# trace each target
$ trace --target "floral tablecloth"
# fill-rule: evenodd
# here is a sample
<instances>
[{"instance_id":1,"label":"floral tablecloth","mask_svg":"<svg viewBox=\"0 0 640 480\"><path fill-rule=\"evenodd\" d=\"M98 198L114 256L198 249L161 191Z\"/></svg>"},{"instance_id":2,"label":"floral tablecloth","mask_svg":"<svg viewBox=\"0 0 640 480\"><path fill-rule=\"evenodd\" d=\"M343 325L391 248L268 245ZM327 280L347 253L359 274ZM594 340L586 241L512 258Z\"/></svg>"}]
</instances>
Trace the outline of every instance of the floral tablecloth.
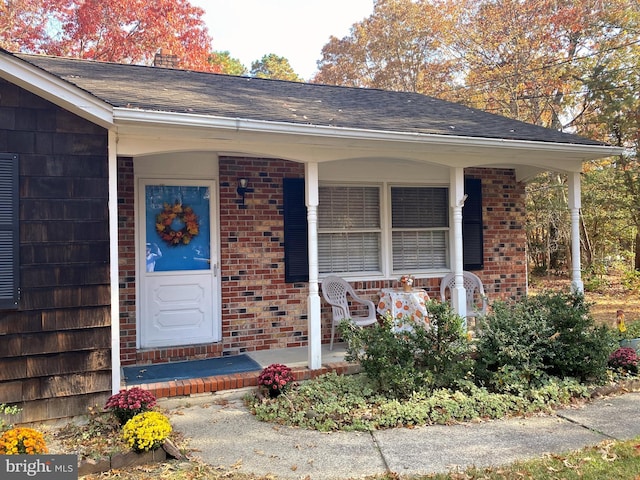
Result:
<instances>
[{"instance_id":1,"label":"floral tablecloth","mask_svg":"<svg viewBox=\"0 0 640 480\"><path fill-rule=\"evenodd\" d=\"M377 308L377 312L383 316L390 313L394 320L396 330L404 330L403 320L406 316L410 316L416 321L424 321L428 323L428 319L426 303L429 299L427 292L421 289L415 288L407 292L402 289L387 288L380 291L380 299Z\"/></svg>"}]
</instances>

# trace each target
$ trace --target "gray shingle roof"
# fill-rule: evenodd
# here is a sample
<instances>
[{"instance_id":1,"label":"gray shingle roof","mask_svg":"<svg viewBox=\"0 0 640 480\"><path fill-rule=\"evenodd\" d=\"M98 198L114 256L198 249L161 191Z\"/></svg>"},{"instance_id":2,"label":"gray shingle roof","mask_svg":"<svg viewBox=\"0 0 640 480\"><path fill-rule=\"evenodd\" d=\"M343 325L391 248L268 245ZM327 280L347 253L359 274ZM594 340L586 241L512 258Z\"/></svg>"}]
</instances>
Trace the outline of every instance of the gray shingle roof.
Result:
<instances>
[{"instance_id":1,"label":"gray shingle roof","mask_svg":"<svg viewBox=\"0 0 640 480\"><path fill-rule=\"evenodd\" d=\"M251 78L145 66L99 62L58 57L16 54L16 56L71 83L113 106L154 111L188 113L221 117L360 129L455 136L533 141L585 145L605 145L592 140L521 122L420 94L333 86Z\"/></svg>"}]
</instances>

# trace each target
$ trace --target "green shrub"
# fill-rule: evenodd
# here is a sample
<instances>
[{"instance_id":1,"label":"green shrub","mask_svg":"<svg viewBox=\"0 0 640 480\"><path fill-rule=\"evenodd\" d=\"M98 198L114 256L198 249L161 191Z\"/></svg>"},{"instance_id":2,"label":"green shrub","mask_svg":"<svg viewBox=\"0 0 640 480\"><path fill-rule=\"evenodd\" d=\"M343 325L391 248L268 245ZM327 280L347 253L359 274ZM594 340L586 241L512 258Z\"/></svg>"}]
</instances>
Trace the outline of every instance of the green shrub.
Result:
<instances>
[{"instance_id":1,"label":"green shrub","mask_svg":"<svg viewBox=\"0 0 640 480\"><path fill-rule=\"evenodd\" d=\"M546 293L511 304L495 302L491 313L481 321L480 331L477 337L476 375L479 382L495 391L517 393L543 385L550 376L561 377L573 377L583 381L601 381L606 378L608 356L615 347L611 331L605 326L596 326L582 295L570 293Z\"/></svg>"},{"instance_id":2,"label":"green shrub","mask_svg":"<svg viewBox=\"0 0 640 480\"><path fill-rule=\"evenodd\" d=\"M621 282L624 287L630 291L640 293L640 271L632 269L626 270L623 273Z\"/></svg>"},{"instance_id":3,"label":"green shrub","mask_svg":"<svg viewBox=\"0 0 640 480\"><path fill-rule=\"evenodd\" d=\"M345 375L329 373L305 382L275 398L260 396L248 396L244 399L258 419L266 421L324 431L363 431L397 427L452 423L477 419L498 418L510 415L529 414L540 411L547 411L555 406L568 403L573 398L588 396L588 390L573 380L551 379L539 388L530 390L521 395L494 393L468 382L461 389L436 389L429 393L422 391L414 392L406 399L390 398L375 392L369 379L365 374Z\"/></svg>"},{"instance_id":4,"label":"green shrub","mask_svg":"<svg viewBox=\"0 0 640 480\"><path fill-rule=\"evenodd\" d=\"M540 296L541 308L545 310L554 333L554 339L548 343L549 356L547 360L550 366L546 371L551 375L559 377L573 377L583 381L603 381L607 374L607 362L610 354L615 348L615 341L609 328L603 325L598 326L589 311L589 306L585 301L584 296L579 294L559 293Z\"/></svg>"},{"instance_id":5,"label":"green shrub","mask_svg":"<svg viewBox=\"0 0 640 480\"><path fill-rule=\"evenodd\" d=\"M11 424L7 423L6 418L11 415L15 415L19 413L21 409L15 405L8 405L0 402L0 433L12 428Z\"/></svg>"},{"instance_id":6,"label":"green shrub","mask_svg":"<svg viewBox=\"0 0 640 480\"><path fill-rule=\"evenodd\" d=\"M454 313L447 304L432 301L427 304L430 320L429 324L406 317L401 321L407 328L396 332L393 327L395 321L389 316L385 317L382 322L371 327L360 328L345 320L340 326L341 333L347 344L347 360L359 362L364 372L377 387L378 391L396 398L407 398L414 392L453 387L467 377L472 368L472 362L469 356L469 344L463 326L463 319Z\"/></svg>"}]
</instances>

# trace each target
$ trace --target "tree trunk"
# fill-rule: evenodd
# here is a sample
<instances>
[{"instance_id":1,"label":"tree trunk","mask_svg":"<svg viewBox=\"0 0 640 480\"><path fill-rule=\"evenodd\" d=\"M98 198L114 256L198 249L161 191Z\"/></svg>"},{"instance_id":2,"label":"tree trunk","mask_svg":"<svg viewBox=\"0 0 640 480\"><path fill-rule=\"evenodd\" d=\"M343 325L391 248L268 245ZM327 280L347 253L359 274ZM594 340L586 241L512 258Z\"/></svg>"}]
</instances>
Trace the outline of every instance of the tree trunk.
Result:
<instances>
[{"instance_id":1,"label":"tree trunk","mask_svg":"<svg viewBox=\"0 0 640 480\"><path fill-rule=\"evenodd\" d=\"M640 271L640 228L636 234L635 241L635 270Z\"/></svg>"}]
</instances>

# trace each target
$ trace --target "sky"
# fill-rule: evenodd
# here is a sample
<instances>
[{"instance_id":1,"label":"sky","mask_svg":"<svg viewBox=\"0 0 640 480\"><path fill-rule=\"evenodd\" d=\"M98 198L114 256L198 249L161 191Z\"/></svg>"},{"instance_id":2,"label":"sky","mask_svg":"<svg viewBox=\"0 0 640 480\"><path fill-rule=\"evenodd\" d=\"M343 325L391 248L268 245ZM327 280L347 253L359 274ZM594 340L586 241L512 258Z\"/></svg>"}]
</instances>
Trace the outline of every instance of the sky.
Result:
<instances>
[{"instance_id":1,"label":"sky","mask_svg":"<svg viewBox=\"0 0 640 480\"><path fill-rule=\"evenodd\" d=\"M287 59L295 72L305 80L309 80L317 70L317 61L321 59L321 50L332 35L341 38L347 36L353 24L361 21L373 12L373 0L190 0L190 4L206 10L203 18L213 39L213 49L217 51L229 51L232 58L238 58L249 71L253 61L260 60L264 55L272 53Z\"/></svg>"}]
</instances>

